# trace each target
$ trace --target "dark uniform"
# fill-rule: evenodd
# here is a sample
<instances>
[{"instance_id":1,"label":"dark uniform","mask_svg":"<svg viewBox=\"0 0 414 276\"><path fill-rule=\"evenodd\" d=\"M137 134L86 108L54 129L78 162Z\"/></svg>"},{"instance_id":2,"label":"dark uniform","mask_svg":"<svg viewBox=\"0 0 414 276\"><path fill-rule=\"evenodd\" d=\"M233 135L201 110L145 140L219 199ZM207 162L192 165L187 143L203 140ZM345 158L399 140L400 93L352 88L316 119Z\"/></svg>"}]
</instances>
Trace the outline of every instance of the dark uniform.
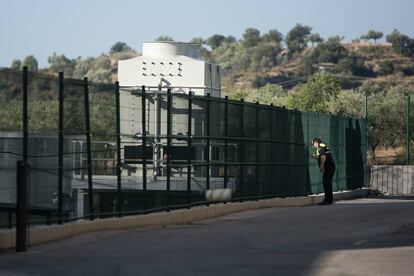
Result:
<instances>
[{"instance_id":1,"label":"dark uniform","mask_svg":"<svg viewBox=\"0 0 414 276\"><path fill-rule=\"evenodd\" d=\"M331 203L333 202L333 198L332 183L336 167L331 152L328 147L324 144L320 143L319 147L316 149L316 153L315 155L318 162L319 168L321 165L321 156L325 156L326 158L323 169L323 185L325 197L324 202Z\"/></svg>"}]
</instances>

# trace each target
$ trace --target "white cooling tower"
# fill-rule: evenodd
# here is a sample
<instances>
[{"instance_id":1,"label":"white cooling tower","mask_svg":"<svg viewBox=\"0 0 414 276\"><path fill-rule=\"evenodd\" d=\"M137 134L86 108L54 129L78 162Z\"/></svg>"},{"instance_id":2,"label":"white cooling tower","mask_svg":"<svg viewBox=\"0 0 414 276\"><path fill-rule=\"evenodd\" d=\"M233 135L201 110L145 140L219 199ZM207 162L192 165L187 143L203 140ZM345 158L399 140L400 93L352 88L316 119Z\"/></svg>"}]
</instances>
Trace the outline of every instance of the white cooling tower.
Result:
<instances>
[{"instance_id":1,"label":"white cooling tower","mask_svg":"<svg viewBox=\"0 0 414 276\"><path fill-rule=\"evenodd\" d=\"M148 90L155 90L161 84L163 88L170 87L173 93L176 92L187 93L191 90L197 95L207 95L208 92L213 96L220 97L220 70L218 65L199 60L200 54L199 45L195 44L176 42L148 42L143 44L143 55L138 57L126 60L120 60L118 63L118 80L121 87L135 87L146 86Z\"/></svg>"}]
</instances>

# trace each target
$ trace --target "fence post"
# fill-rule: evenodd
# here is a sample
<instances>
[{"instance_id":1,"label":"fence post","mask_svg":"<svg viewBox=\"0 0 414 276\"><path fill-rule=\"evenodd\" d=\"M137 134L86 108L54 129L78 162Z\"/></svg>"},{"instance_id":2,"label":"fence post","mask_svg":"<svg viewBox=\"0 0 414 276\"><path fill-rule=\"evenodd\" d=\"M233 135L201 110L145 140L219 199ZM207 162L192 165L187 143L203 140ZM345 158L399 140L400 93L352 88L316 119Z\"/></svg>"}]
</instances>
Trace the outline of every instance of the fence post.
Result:
<instances>
[{"instance_id":1,"label":"fence post","mask_svg":"<svg viewBox=\"0 0 414 276\"><path fill-rule=\"evenodd\" d=\"M210 189L210 148L211 140L210 142L211 136L211 126L210 128L211 120L211 94L207 92L207 98L206 127L206 134L207 138L206 145L206 158L205 158L207 163L206 168L206 190ZM211 69L211 64L210 67Z\"/></svg>"},{"instance_id":2,"label":"fence post","mask_svg":"<svg viewBox=\"0 0 414 276\"><path fill-rule=\"evenodd\" d=\"M406 144L407 142L407 165L411 164L410 163L410 95L407 95L407 111L406 115L407 131Z\"/></svg>"},{"instance_id":3,"label":"fence post","mask_svg":"<svg viewBox=\"0 0 414 276\"><path fill-rule=\"evenodd\" d=\"M16 206L17 204L16 213L16 252L25 252L27 248L26 238L27 236L28 214L28 189L27 185L28 179L28 166L26 161L17 161L17 199Z\"/></svg>"},{"instance_id":4,"label":"fence post","mask_svg":"<svg viewBox=\"0 0 414 276\"><path fill-rule=\"evenodd\" d=\"M168 193L170 191L170 187L171 167L171 159L172 129L172 101L171 88L168 88L167 91L167 180L167 185L166 189Z\"/></svg>"},{"instance_id":5,"label":"fence post","mask_svg":"<svg viewBox=\"0 0 414 276\"><path fill-rule=\"evenodd\" d=\"M117 161L116 169L117 179L117 208L118 216L122 216L122 205L123 203L121 185L122 181L121 176L122 178L121 152L121 148L120 117L120 91L119 84L118 80L115 84L115 88L116 120L116 139Z\"/></svg>"},{"instance_id":6,"label":"fence post","mask_svg":"<svg viewBox=\"0 0 414 276\"><path fill-rule=\"evenodd\" d=\"M27 162L28 158L28 67L24 65L23 70L23 80L22 78L23 86L23 96L23 108L22 112L23 118L22 117L23 131L23 160Z\"/></svg>"},{"instance_id":7,"label":"fence post","mask_svg":"<svg viewBox=\"0 0 414 276\"><path fill-rule=\"evenodd\" d=\"M189 91L188 102L188 113L187 140L187 144L189 151L189 153L192 152L192 108L193 92ZM188 157L187 164L187 192L191 192L191 159L192 158ZM190 153L189 156L191 156Z\"/></svg>"},{"instance_id":8,"label":"fence post","mask_svg":"<svg viewBox=\"0 0 414 276\"><path fill-rule=\"evenodd\" d=\"M225 96L225 116L224 121L225 119L224 132L225 139L224 152L224 188L227 188L228 184L228 164L227 166L228 158L228 96Z\"/></svg>"},{"instance_id":9,"label":"fence post","mask_svg":"<svg viewBox=\"0 0 414 276\"><path fill-rule=\"evenodd\" d=\"M241 99L241 108L240 121L241 139L239 152L240 152L240 193L241 197L243 195L244 185L244 104L244 99Z\"/></svg>"},{"instance_id":10,"label":"fence post","mask_svg":"<svg viewBox=\"0 0 414 276\"><path fill-rule=\"evenodd\" d=\"M259 172L261 168L262 167L258 165L259 161L259 145L263 143L259 143L260 136L259 131L260 133L260 129L259 124L260 124L259 117L259 102L256 102L255 111L255 122L256 126L255 127L256 135L255 152L255 164L256 162L255 169L255 180L257 187L257 197L258 199L261 195L262 191L262 184L260 181Z\"/></svg>"},{"instance_id":11,"label":"fence post","mask_svg":"<svg viewBox=\"0 0 414 276\"><path fill-rule=\"evenodd\" d=\"M142 158L142 163L143 183L143 191L147 190L147 162L145 154L146 152L146 101L146 93L145 86L142 86L141 105L142 114L141 118L142 122L142 148L141 152Z\"/></svg>"},{"instance_id":12,"label":"fence post","mask_svg":"<svg viewBox=\"0 0 414 276\"><path fill-rule=\"evenodd\" d=\"M84 95L85 125L86 142L87 160L88 183L88 191L89 207L90 219L92 220L94 219L93 200L93 193L92 172L92 168L91 147L90 124L89 93L88 78L84 77Z\"/></svg>"},{"instance_id":13,"label":"fence post","mask_svg":"<svg viewBox=\"0 0 414 276\"><path fill-rule=\"evenodd\" d=\"M64 73L59 71L59 125L58 148L58 220L59 224L63 224L63 173L64 173L63 169L64 165L63 162L64 140Z\"/></svg>"}]
</instances>

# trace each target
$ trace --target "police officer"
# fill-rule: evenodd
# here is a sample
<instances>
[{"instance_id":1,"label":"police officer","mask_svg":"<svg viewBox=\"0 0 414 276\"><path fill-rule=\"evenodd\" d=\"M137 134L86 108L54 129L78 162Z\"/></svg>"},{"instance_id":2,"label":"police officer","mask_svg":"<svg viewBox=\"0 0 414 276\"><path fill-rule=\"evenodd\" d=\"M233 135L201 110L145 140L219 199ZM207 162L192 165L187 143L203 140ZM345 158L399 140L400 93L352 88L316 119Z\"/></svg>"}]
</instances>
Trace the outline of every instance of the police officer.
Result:
<instances>
[{"instance_id":1,"label":"police officer","mask_svg":"<svg viewBox=\"0 0 414 276\"><path fill-rule=\"evenodd\" d=\"M320 138L314 138L312 141L312 145L315 150L315 153L311 155L312 158L317 159L318 164L320 169L323 174L323 185L325 198L319 205L329 205L333 203L333 199L332 182L336 167L333 159L332 154L328 147L324 144L322 142Z\"/></svg>"}]
</instances>

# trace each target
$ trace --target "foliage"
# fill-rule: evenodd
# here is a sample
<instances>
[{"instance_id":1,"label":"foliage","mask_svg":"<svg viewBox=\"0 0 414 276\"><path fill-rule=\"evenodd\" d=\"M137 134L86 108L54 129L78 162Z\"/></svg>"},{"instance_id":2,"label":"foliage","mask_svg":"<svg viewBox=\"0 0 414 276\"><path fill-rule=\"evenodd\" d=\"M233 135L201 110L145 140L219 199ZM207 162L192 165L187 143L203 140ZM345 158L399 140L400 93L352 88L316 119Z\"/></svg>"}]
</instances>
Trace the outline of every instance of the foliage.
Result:
<instances>
[{"instance_id":1,"label":"foliage","mask_svg":"<svg viewBox=\"0 0 414 276\"><path fill-rule=\"evenodd\" d=\"M379 65L380 68L379 73L382 75L389 75L393 73L394 71L394 65L392 61L387 60L382 62Z\"/></svg>"},{"instance_id":2,"label":"foliage","mask_svg":"<svg viewBox=\"0 0 414 276\"><path fill-rule=\"evenodd\" d=\"M286 101L287 93L283 90L282 86L269 84L259 89L251 91L245 98L247 102L258 102L262 104L266 104L267 105L272 104L275 106L284 106L286 105Z\"/></svg>"},{"instance_id":3,"label":"foliage","mask_svg":"<svg viewBox=\"0 0 414 276\"><path fill-rule=\"evenodd\" d=\"M283 41L283 35L276 29L271 29L273 30L269 30L268 33L264 34L262 38L262 41L265 42L272 42L278 45Z\"/></svg>"},{"instance_id":4,"label":"foliage","mask_svg":"<svg viewBox=\"0 0 414 276\"><path fill-rule=\"evenodd\" d=\"M48 63L50 64L49 68L52 72L56 73L60 72L64 72L66 77L72 77L76 64L76 60L71 60L66 57L63 55L58 55L54 52L53 55L48 57Z\"/></svg>"},{"instance_id":5,"label":"foliage","mask_svg":"<svg viewBox=\"0 0 414 276\"><path fill-rule=\"evenodd\" d=\"M335 114L342 114L355 117L364 117L365 109L365 95L363 91L359 90L340 90L336 97L332 99L327 103L328 107L328 111Z\"/></svg>"},{"instance_id":6,"label":"foliage","mask_svg":"<svg viewBox=\"0 0 414 276\"><path fill-rule=\"evenodd\" d=\"M163 42L173 41L175 40L171 37L167 35L162 35L154 39L154 41Z\"/></svg>"},{"instance_id":7,"label":"foliage","mask_svg":"<svg viewBox=\"0 0 414 276\"><path fill-rule=\"evenodd\" d=\"M307 36L311 33L312 28L308 26L299 24L295 24L297 25L291 29L288 33L285 40L286 43L289 51L289 56L292 57L301 52L307 47L306 40Z\"/></svg>"},{"instance_id":8,"label":"foliage","mask_svg":"<svg viewBox=\"0 0 414 276\"><path fill-rule=\"evenodd\" d=\"M224 40L225 42L226 37L223 35L216 34L214 35L213 35L206 40L206 44L212 48L213 50L219 47Z\"/></svg>"},{"instance_id":9,"label":"foliage","mask_svg":"<svg viewBox=\"0 0 414 276\"><path fill-rule=\"evenodd\" d=\"M260 40L260 31L254 28L250 28L246 29L243 35L243 39L241 41L241 45L245 48L251 48L257 46Z\"/></svg>"},{"instance_id":10,"label":"foliage","mask_svg":"<svg viewBox=\"0 0 414 276\"><path fill-rule=\"evenodd\" d=\"M130 51L131 50L131 46L130 48L125 42L116 42L112 47L111 45L110 52L110 53L114 53L126 51Z\"/></svg>"},{"instance_id":11,"label":"foliage","mask_svg":"<svg viewBox=\"0 0 414 276\"><path fill-rule=\"evenodd\" d=\"M383 37L383 33L379 31L371 30L370 29L367 33L367 34L361 36L361 39L365 40L369 40L373 39L376 44L376 42L377 40L382 38Z\"/></svg>"},{"instance_id":12,"label":"foliage","mask_svg":"<svg viewBox=\"0 0 414 276\"><path fill-rule=\"evenodd\" d=\"M29 71L33 72L37 72L38 70L38 62L36 58L32 55L28 55L24 60L23 59L22 66L27 66Z\"/></svg>"},{"instance_id":13,"label":"foliage","mask_svg":"<svg viewBox=\"0 0 414 276\"><path fill-rule=\"evenodd\" d=\"M326 103L336 100L337 97L340 90L339 82L335 78L328 74L318 73L313 76L308 82L300 87L298 91L293 91L288 94L287 102L287 106L291 108L298 109L302 111L325 112L329 112L329 105Z\"/></svg>"},{"instance_id":14,"label":"foliage","mask_svg":"<svg viewBox=\"0 0 414 276\"><path fill-rule=\"evenodd\" d=\"M395 52L402 55L409 57L414 57L414 39L413 39L406 35L401 34L398 30L394 30L394 31L386 36L386 41L392 44L392 46Z\"/></svg>"},{"instance_id":15,"label":"foliage","mask_svg":"<svg viewBox=\"0 0 414 276\"><path fill-rule=\"evenodd\" d=\"M260 42L254 50L252 54L251 65L251 69L255 71L265 71L271 68L276 65L277 65L277 56L281 50L281 49L280 45L275 42Z\"/></svg>"},{"instance_id":16,"label":"foliage","mask_svg":"<svg viewBox=\"0 0 414 276\"><path fill-rule=\"evenodd\" d=\"M18 70L21 69L22 65L22 64L21 60L17 59L16 59L14 60L13 60L11 65L10 68L14 70Z\"/></svg>"},{"instance_id":17,"label":"foliage","mask_svg":"<svg viewBox=\"0 0 414 276\"><path fill-rule=\"evenodd\" d=\"M322 42L323 42L323 38L317 33L313 33L309 34L306 38L306 41L310 42L312 45L313 48L314 46L314 45L319 43Z\"/></svg>"}]
</instances>

